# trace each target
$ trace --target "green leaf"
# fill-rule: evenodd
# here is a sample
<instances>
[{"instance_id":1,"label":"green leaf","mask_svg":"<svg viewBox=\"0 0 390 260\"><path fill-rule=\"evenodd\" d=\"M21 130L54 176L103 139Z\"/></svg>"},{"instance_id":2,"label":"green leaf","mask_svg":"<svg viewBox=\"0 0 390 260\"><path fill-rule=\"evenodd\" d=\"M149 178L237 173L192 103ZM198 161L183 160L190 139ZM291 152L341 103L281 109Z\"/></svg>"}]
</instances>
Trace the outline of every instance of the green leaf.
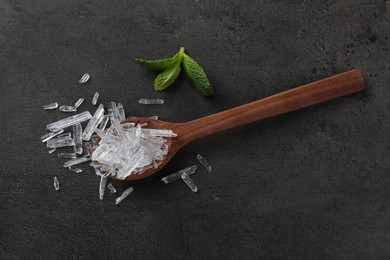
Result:
<instances>
[{"instance_id":1,"label":"green leaf","mask_svg":"<svg viewBox=\"0 0 390 260\"><path fill-rule=\"evenodd\" d=\"M154 88L156 91L160 91L163 90L173 83L178 76L181 70L180 65L180 61L173 66L167 69L163 72L158 75L154 82Z\"/></svg>"},{"instance_id":2,"label":"green leaf","mask_svg":"<svg viewBox=\"0 0 390 260\"><path fill-rule=\"evenodd\" d=\"M187 76L193 83L198 91L201 95L206 96L213 95L214 93L213 87L212 87L210 82L206 74L202 68L196 61L186 54L184 54L183 60L182 64L184 69Z\"/></svg>"},{"instance_id":3,"label":"green leaf","mask_svg":"<svg viewBox=\"0 0 390 260\"><path fill-rule=\"evenodd\" d=\"M141 65L149 69L158 71L165 70L175 65L180 58L180 53L176 53L174 57L165 59L154 60L150 60L136 59L137 62Z\"/></svg>"}]
</instances>

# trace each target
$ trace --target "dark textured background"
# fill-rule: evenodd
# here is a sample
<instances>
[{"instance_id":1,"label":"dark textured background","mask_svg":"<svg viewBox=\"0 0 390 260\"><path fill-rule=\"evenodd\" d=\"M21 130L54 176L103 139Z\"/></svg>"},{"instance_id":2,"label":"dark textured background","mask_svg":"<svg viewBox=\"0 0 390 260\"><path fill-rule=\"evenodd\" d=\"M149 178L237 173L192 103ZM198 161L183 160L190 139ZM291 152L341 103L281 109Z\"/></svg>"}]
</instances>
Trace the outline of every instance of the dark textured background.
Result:
<instances>
[{"instance_id":1,"label":"dark textured background","mask_svg":"<svg viewBox=\"0 0 390 260\"><path fill-rule=\"evenodd\" d=\"M0 151L1 159L0 182L0 259L86 259L99 258L130 259L224 259L287 258L326 259L389 258L390 254L389 102L390 88L390 2L377 0L307 1L191 1L113 1L1 0L0 5L0 64L1 128ZM162 120L181 122L194 119L268 96L352 68L364 70L367 86L364 92L273 119L239 128L194 142L181 151L161 174L138 183L113 182L120 192L132 185L136 191L118 206L114 205L115 196L108 194L102 202L98 197L98 179L87 166L84 174L74 174L61 167L63 160L49 154L38 138L45 133L45 125L65 116L58 111L43 111L41 105L55 101L70 105L80 97L88 99L80 109L94 111L89 102L95 91L100 92L102 103L113 100L124 104L127 114L140 116L159 115ZM155 93L151 85L156 74L140 67L132 61L136 58L160 58L172 55L183 45L188 51L206 69L217 95L210 99L201 98L190 83L182 75L170 90L163 93ZM181 182L165 186L160 179L163 175L196 163L195 153L202 153L215 170L209 174L201 167L193 178L201 189L196 195ZM136 103L141 97L157 97L165 99L166 105L145 107ZM78 84L78 80L85 71L91 73L91 81L84 85ZM55 174L61 182L61 191L55 193L52 182Z\"/></svg>"}]
</instances>

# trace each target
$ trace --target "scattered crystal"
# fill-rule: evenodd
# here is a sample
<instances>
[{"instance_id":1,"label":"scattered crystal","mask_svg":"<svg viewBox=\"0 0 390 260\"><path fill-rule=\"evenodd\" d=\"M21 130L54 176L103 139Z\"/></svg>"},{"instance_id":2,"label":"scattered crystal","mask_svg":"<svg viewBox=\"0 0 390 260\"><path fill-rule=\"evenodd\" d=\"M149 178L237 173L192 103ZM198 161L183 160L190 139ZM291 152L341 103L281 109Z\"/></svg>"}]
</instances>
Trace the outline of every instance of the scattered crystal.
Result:
<instances>
[{"instance_id":1,"label":"scattered crystal","mask_svg":"<svg viewBox=\"0 0 390 260\"><path fill-rule=\"evenodd\" d=\"M122 193L122 195L121 196L117 198L115 204L117 205L131 193L134 189L131 187L127 189Z\"/></svg>"},{"instance_id":2,"label":"scattered crystal","mask_svg":"<svg viewBox=\"0 0 390 260\"><path fill-rule=\"evenodd\" d=\"M114 186L113 186L110 182L107 186L110 192L112 193L116 193L117 192Z\"/></svg>"},{"instance_id":3,"label":"scattered crystal","mask_svg":"<svg viewBox=\"0 0 390 260\"><path fill-rule=\"evenodd\" d=\"M80 154L82 154L83 150L82 132L82 127L80 123L73 125L73 133L74 145L74 149L75 153Z\"/></svg>"},{"instance_id":4,"label":"scattered crystal","mask_svg":"<svg viewBox=\"0 0 390 260\"><path fill-rule=\"evenodd\" d=\"M75 108L77 108L84 102L84 98L79 98L74 105Z\"/></svg>"},{"instance_id":5,"label":"scattered crystal","mask_svg":"<svg viewBox=\"0 0 390 260\"><path fill-rule=\"evenodd\" d=\"M63 167L67 167L65 168L75 165L80 164L86 162L90 160L90 156L89 155L85 155L85 156L74 159L72 159L64 163Z\"/></svg>"},{"instance_id":6,"label":"scattered crystal","mask_svg":"<svg viewBox=\"0 0 390 260\"><path fill-rule=\"evenodd\" d=\"M164 100L160 99L140 99L138 102L138 103L143 104L164 104Z\"/></svg>"},{"instance_id":7,"label":"scattered crystal","mask_svg":"<svg viewBox=\"0 0 390 260\"><path fill-rule=\"evenodd\" d=\"M195 165L188 167L177 172L164 177L161 179L163 182L167 184L177 180L182 179L182 174L185 173L188 175L190 175L196 172L197 168L197 166Z\"/></svg>"},{"instance_id":8,"label":"scattered crystal","mask_svg":"<svg viewBox=\"0 0 390 260\"><path fill-rule=\"evenodd\" d=\"M47 151L49 152L47 153L51 154L57 150L54 148L51 149Z\"/></svg>"},{"instance_id":9,"label":"scattered crystal","mask_svg":"<svg viewBox=\"0 0 390 260\"><path fill-rule=\"evenodd\" d=\"M111 102L112 115L110 116L116 119L118 119L118 115L119 113L115 102Z\"/></svg>"},{"instance_id":10,"label":"scattered crystal","mask_svg":"<svg viewBox=\"0 0 390 260\"><path fill-rule=\"evenodd\" d=\"M95 92L95 93L92 100L92 105L96 105L99 97L99 93L97 92Z\"/></svg>"},{"instance_id":11,"label":"scattered crystal","mask_svg":"<svg viewBox=\"0 0 390 260\"><path fill-rule=\"evenodd\" d=\"M59 129L61 130L54 131L46 134L42 136L41 137L42 142L45 142L49 140L58 135L59 135L65 131L63 129Z\"/></svg>"},{"instance_id":12,"label":"scattered crystal","mask_svg":"<svg viewBox=\"0 0 390 260\"><path fill-rule=\"evenodd\" d=\"M189 174L183 173L181 177L183 180L187 185L193 192L197 192L198 190L197 186L195 184L192 179L187 175Z\"/></svg>"},{"instance_id":13,"label":"scattered crystal","mask_svg":"<svg viewBox=\"0 0 390 260\"><path fill-rule=\"evenodd\" d=\"M83 83L82 84L87 82L89 80L90 76L88 73L85 73L81 78L79 81L79 83Z\"/></svg>"},{"instance_id":14,"label":"scattered crystal","mask_svg":"<svg viewBox=\"0 0 390 260\"><path fill-rule=\"evenodd\" d=\"M82 135L82 139L86 141L89 141L93 132L94 132L98 125L103 119L104 109L102 104L100 104L96 111L94 115L89 122L84 130L83 134Z\"/></svg>"},{"instance_id":15,"label":"scattered crystal","mask_svg":"<svg viewBox=\"0 0 390 260\"><path fill-rule=\"evenodd\" d=\"M65 105L63 105L59 107L59 110L62 112L75 112L77 111L76 107Z\"/></svg>"},{"instance_id":16,"label":"scattered crystal","mask_svg":"<svg viewBox=\"0 0 390 260\"><path fill-rule=\"evenodd\" d=\"M44 105L42 106L44 110L52 110L58 108L58 102L55 102L50 104Z\"/></svg>"},{"instance_id":17,"label":"scattered crystal","mask_svg":"<svg viewBox=\"0 0 390 260\"><path fill-rule=\"evenodd\" d=\"M99 125L97 129L102 130L100 131L104 131L107 126L109 119L110 119L108 115L105 115L103 119Z\"/></svg>"},{"instance_id":18,"label":"scattered crystal","mask_svg":"<svg viewBox=\"0 0 390 260\"><path fill-rule=\"evenodd\" d=\"M121 121L125 120L126 118L124 108L122 104L120 103L117 104L118 115L118 119Z\"/></svg>"},{"instance_id":19,"label":"scattered crystal","mask_svg":"<svg viewBox=\"0 0 390 260\"><path fill-rule=\"evenodd\" d=\"M60 188L59 181L55 175L54 180L54 184L53 182L56 191L58 191Z\"/></svg>"},{"instance_id":20,"label":"scattered crystal","mask_svg":"<svg viewBox=\"0 0 390 260\"><path fill-rule=\"evenodd\" d=\"M85 111L85 112L71 116L52 123L47 125L46 128L47 130L52 131L57 131L64 128L75 125L75 124L80 123L89 119L93 117L92 116L88 111Z\"/></svg>"},{"instance_id":21,"label":"scattered crystal","mask_svg":"<svg viewBox=\"0 0 390 260\"><path fill-rule=\"evenodd\" d=\"M67 132L68 133L64 133L57 136L57 138L61 138L59 139L63 138L66 138L71 137L71 133Z\"/></svg>"},{"instance_id":22,"label":"scattered crystal","mask_svg":"<svg viewBox=\"0 0 390 260\"><path fill-rule=\"evenodd\" d=\"M74 166L70 166L68 169L76 173L81 173L82 171L82 169Z\"/></svg>"},{"instance_id":23,"label":"scattered crystal","mask_svg":"<svg viewBox=\"0 0 390 260\"><path fill-rule=\"evenodd\" d=\"M54 138L47 141L47 148L56 148L69 146L73 146L74 144L74 142L72 138L66 137L68 138Z\"/></svg>"},{"instance_id":24,"label":"scattered crystal","mask_svg":"<svg viewBox=\"0 0 390 260\"><path fill-rule=\"evenodd\" d=\"M106 187L107 178L102 175L101 178L99 188L99 196L100 200L102 200L104 196L105 187Z\"/></svg>"},{"instance_id":25,"label":"scattered crystal","mask_svg":"<svg viewBox=\"0 0 390 260\"><path fill-rule=\"evenodd\" d=\"M58 153L58 157L61 158L69 158L73 159L71 158L76 158L76 154L74 153Z\"/></svg>"},{"instance_id":26,"label":"scattered crystal","mask_svg":"<svg viewBox=\"0 0 390 260\"><path fill-rule=\"evenodd\" d=\"M197 158L201 165L205 167L209 173L210 171L211 173L212 169L208 162L199 154L198 153Z\"/></svg>"},{"instance_id":27,"label":"scattered crystal","mask_svg":"<svg viewBox=\"0 0 390 260\"><path fill-rule=\"evenodd\" d=\"M153 117L149 117L154 120L158 120L159 117L157 116L151 116Z\"/></svg>"}]
</instances>

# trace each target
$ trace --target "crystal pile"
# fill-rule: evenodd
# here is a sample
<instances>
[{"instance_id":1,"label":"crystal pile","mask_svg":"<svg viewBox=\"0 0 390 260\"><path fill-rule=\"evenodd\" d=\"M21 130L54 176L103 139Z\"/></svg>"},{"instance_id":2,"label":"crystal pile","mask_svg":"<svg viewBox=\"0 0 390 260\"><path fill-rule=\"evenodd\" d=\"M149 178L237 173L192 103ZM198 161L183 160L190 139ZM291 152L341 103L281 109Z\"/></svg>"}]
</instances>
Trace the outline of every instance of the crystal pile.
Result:
<instances>
[{"instance_id":1,"label":"crystal pile","mask_svg":"<svg viewBox=\"0 0 390 260\"><path fill-rule=\"evenodd\" d=\"M164 137L175 137L176 135L171 130L157 129L150 129L142 128L140 124L135 125L134 123L121 124L119 120L115 118L111 118L111 127L105 132L97 131L102 138L97 148L92 154L93 165L106 175L116 176L119 179L124 179L130 175L135 174L141 174L145 171L153 167L154 164L163 159L168 152L168 146Z\"/></svg>"}]
</instances>

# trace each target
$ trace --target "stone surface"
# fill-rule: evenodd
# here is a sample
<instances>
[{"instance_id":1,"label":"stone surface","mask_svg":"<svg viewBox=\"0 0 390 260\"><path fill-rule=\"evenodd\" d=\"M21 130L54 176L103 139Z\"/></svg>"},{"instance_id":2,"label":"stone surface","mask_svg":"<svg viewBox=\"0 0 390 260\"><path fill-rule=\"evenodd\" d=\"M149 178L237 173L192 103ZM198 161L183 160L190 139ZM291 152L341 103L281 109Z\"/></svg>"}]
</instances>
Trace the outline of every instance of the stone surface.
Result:
<instances>
[{"instance_id":1,"label":"stone surface","mask_svg":"<svg viewBox=\"0 0 390 260\"><path fill-rule=\"evenodd\" d=\"M0 104L2 111L0 149L2 170L0 176L0 259L106 259L112 256L119 259L229 259L390 259L389 235L390 197L390 131L389 127L390 91L390 2L381 0L299 1L294 0L232 1L173 0L169 1L108 1L6 0L0 2ZM122 103L128 115L136 117L158 115L163 121L182 122L191 120L265 97L352 68L362 68L368 87L364 92L280 117L231 130L189 144L164 168L164 173L136 183L113 182L119 194L132 185L136 191L115 208L116 195L108 194L102 202L96 195L99 180L85 163L82 174L77 175L62 167L63 160L47 154L47 149L39 139L46 125L66 116L57 110L44 111L41 105L54 101L71 104L80 97L88 99L79 111L95 111L90 101L96 90L101 94L100 102L116 101ZM152 59L173 56L182 45L203 66L215 88L216 97L203 99L183 74L166 92L155 92L152 86L156 73L143 68L133 62L134 58ZM194 179L201 190L195 195L182 183L163 184L161 177L196 163L197 152L212 164L213 174L199 171ZM167 102L161 106L138 105L138 100L145 97L162 99ZM85 71L92 75L86 85L77 82ZM54 193L53 180L55 174L61 182L61 190Z\"/></svg>"}]
</instances>

